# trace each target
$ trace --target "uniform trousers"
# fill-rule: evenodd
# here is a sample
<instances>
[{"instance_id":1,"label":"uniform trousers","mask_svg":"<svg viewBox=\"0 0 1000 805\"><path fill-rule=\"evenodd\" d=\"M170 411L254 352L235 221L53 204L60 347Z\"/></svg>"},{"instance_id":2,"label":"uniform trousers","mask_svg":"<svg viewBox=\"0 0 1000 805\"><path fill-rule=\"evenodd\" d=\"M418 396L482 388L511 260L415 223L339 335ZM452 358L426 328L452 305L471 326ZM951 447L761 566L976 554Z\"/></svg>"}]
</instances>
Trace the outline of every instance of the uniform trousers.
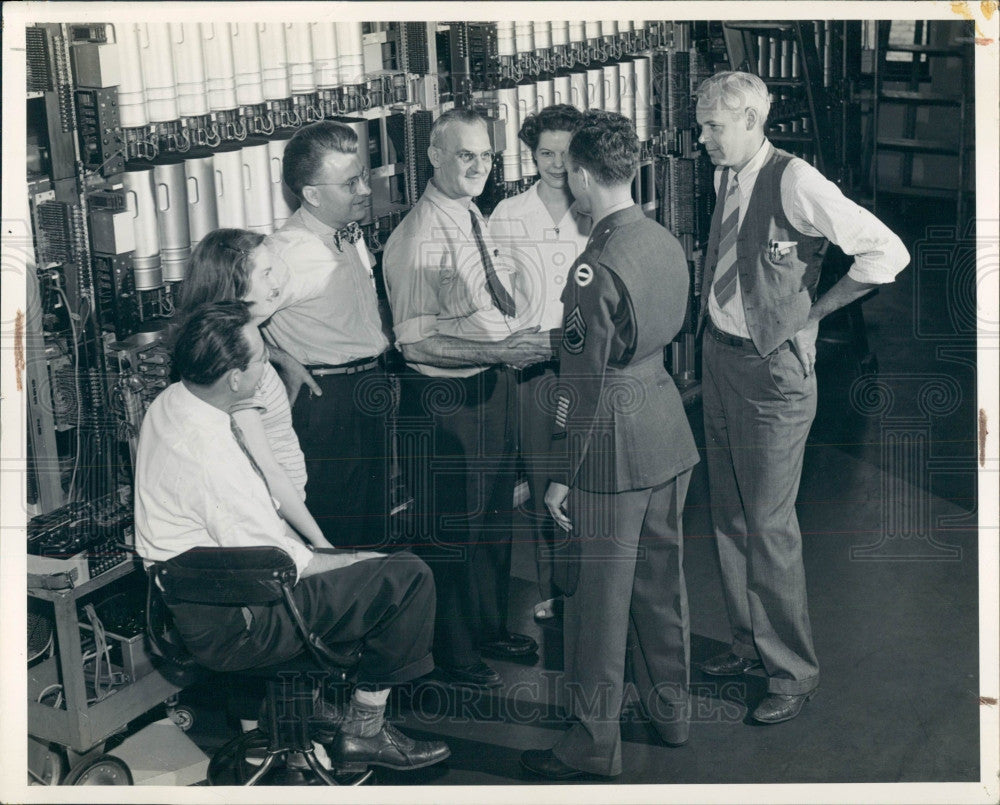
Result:
<instances>
[{"instance_id":1,"label":"uniform trousers","mask_svg":"<svg viewBox=\"0 0 1000 805\"><path fill-rule=\"evenodd\" d=\"M621 774L620 722L627 654L643 708L663 739L676 744L687 741L691 711L689 680L690 641L688 601L683 570L682 510L692 471L687 470L659 487L602 495L572 488L566 506L573 525L572 538L579 548L579 580L575 592L564 600L565 691L573 723L552 749L557 758L572 768L603 775ZM561 562L557 545L554 559Z\"/></svg>"},{"instance_id":2,"label":"uniform trousers","mask_svg":"<svg viewBox=\"0 0 1000 805\"><path fill-rule=\"evenodd\" d=\"M760 659L769 678L768 690L772 693L793 695L807 693L817 686L820 675L809 620L801 535L795 509L807 436L815 415L817 394L815 372L805 379L802 366L787 342L762 358L750 342L737 346L719 341L708 328L703 341L703 406L713 531L717 541L725 597L732 630L732 652L741 657Z\"/></svg>"},{"instance_id":3,"label":"uniform trousers","mask_svg":"<svg viewBox=\"0 0 1000 805\"><path fill-rule=\"evenodd\" d=\"M521 371L518 378L519 455L528 480L530 497L524 514L530 525L532 540L531 547L540 597L544 601L559 595L552 578L551 546L556 538L554 521L543 500L553 469L548 462L555 425L555 394L558 375L554 361L534 365Z\"/></svg>"},{"instance_id":4,"label":"uniform trousers","mask_svg":"<svg viewBox=\"0 0 1000 805\"><path fill-rule=\"evenodd\" d=\"M413 495L419 532L413 549L433 570L437 594L437 618L434 637L434 655L438 665L463 666L480 662L479 643L493 639L506 631L509 590L512 503L515 480L516 410L513 371L505 367L492 367L469 378L429 377L408 369L401 376L401 408L397 426L400 454L408 487Z\"/></svg>"},{"instance_id":5,"label":"uniform trousers","mask_svg":"<svg viewBox=\"0 0 1000 805\"><path fill-rule=\"evenodd\" d=\"M389 420L393 397L389 379L379 367L365 372L315 377L323 393L319 397L303 388L293 407L293 424L305 457L308 476L306 487L307 506L328 539L338 548L384 546L387 540L391 434Z\"/></svg>"},{"instance_id":6,"label":"uniform trousers","mask_svg":"<svg viewBox=\"0 0 1000 805\"><path fill-rule=\"evenodd\" d=\"M293 596L308 628L346 659L361 651L356 670L358 683L384 687L416 679L433 670L431 647L435 605L432 575L426 565L409 552L400 552L387 557L360 561L347 567L302 578L293 587ZM283 602L242 607L199 604L174 601L164 596L184 645L199 663L215 671L230 672L280 664L306 651L301 635Z\"/></svg>"}]
</instances>

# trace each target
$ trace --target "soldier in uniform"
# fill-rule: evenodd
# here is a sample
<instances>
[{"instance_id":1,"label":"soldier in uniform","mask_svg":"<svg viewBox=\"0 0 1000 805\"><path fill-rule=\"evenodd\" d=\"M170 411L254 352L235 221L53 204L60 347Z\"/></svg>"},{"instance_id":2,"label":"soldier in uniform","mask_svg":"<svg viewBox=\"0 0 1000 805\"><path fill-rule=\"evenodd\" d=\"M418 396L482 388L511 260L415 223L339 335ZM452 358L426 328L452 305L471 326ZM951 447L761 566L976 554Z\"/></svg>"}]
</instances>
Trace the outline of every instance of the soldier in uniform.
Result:
<instances>
[{"instance_id":1,"label":"soldier in uniform","mask_svg":"<svg viewBox=\"0 0 1000 805\"><path fill-rule=\"evenodd\" d=\"M546 505L567 538L555 548L555 577L567 596L564 607L565 679L573 724L552 749L524 751L520 761L532 774L563 781L592 775L613 776L621 773L620 721L627 645L635 646L631 664L642 704L666 745L686 743L690 719L688 605L682 565L682 510L697 451L678 391L664 365L664 352L683 324L690 283L684 253L675 237L645 216L631 198L631 185L638 163L638 143L632 123L619 114L589 111L573 137L567 153L568 182L578 205L596 221L587 247L570 269L563 297L565 315L552 454L559 469L546 490Z\"/></svg>"}]
</instances>

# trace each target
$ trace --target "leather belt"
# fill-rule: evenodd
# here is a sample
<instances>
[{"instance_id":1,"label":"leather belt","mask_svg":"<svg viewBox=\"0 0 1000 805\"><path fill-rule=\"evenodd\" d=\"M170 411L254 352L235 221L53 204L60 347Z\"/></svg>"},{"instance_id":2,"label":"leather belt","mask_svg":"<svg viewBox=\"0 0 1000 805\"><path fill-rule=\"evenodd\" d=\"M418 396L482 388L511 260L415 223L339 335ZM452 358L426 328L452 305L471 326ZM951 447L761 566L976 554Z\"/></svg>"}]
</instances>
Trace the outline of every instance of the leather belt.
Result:
<instances>
[{"instance_id":1,"label":"leather belt","mask_svg":"<svg viewBox=\"0 0 1000 805\"><path fill-rule=\"evenodd\" d=\"M309 365L305 367L313 376L318 377L336 375L348 375L368 371L376 368L379 364L380 356L359 359L338 365L317 364Z\"/></svg>"},{"instance_id":2,"label":"leather belt","mask_svg":"<svg viewBox=\"0 0 1000 805\"><path fill-rule=\"evenodd\" d=\"M708 318L706 325L709 332L716 341L730 346L739 347L754 347L754 343L751 339L747 339L724 332L718 329L711 320L711 318Z\"/></svg>"}]
</instances>

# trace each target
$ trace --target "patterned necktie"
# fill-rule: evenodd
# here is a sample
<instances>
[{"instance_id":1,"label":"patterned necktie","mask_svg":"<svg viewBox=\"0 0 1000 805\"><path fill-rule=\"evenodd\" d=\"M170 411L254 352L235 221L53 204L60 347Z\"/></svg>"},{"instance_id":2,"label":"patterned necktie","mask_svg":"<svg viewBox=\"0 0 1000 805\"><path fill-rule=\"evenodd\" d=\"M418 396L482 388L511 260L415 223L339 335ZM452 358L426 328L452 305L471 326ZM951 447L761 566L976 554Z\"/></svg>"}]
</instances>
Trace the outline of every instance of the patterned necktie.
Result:
<instances>
[{"instance_id":1,"label":"patterned necktie","mask_svg":"<svg viewBox=\"0 0 1000 805\"><path fill-rule=\"evenodd\" d=\"M238 445L249 461L253 469L264 483L270 495L269 487L263 472L249 450L247 446L241 429L234 419L230 416L231 431Z\"/></svg>"},{"instance_id":2,"label":"patterned necktie","mask_svg":"<svg viewBox=\"0 0 1000 805\"><path fill-rule=\"evenodd\" d=\"M720 308L725 306L735 295L738 274L737 269L737 254L736 243L737 239L740 207L739 190L737 177L734 173L729 178L723 213L723 220L720 231L719 249L713 288L716 300Z\"/></svg>"},{"instance_id":3,"label":"patterned necktie","mask_svg":"<svg viewBox=\"0 0 1000 805\"><path fill-rule=\"evenodd\" d=\"M360 240L363 235L361 228L357 222L352 221L346 226L333 232L333 239L338 251L342 250L342 244L344 241L353 244Z\"/></svg>"},{"instance_id":4,"label":"patterned necktie","mask_svg":"<svg viewBox=\"0 0 1000 805\"><path fill-rule=\"evenodd\" d=\"M474 211L469 209L473 231L486 275L487 285L494 303L504 316L515 317L515 304L509 293L499 280L485 244L481 228L478 220Z\"/></svg>"}]
</instances>

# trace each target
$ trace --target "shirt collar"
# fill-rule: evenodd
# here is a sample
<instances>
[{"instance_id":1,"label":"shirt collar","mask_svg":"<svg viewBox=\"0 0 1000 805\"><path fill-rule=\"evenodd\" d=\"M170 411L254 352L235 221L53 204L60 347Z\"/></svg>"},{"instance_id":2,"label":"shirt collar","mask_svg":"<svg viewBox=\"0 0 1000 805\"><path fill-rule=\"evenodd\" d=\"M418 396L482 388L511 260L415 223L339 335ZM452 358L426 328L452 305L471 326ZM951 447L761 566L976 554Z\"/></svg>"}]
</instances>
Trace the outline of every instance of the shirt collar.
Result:
<instances>
[{"instance_id":1,"label":"shirt collar","mask_svg":"<svg viewBox=\"0 0 1000 805\"><path fill-rule=\"evenodd\" d=\"M754 180L757 174L770 156L773 150L771 143L765 138L758 150L748 162L736 175L741 185L747 186L750 181Z\"/></svg>"},{"instance_id":2,"label":"shirt collar","mask_svg":"<svg viewBox=\"0 0 1000 805\"><path fill-rule=\"evenodd\" d=\"M633 204L630 206L616 211L606 216L596 223L594 229L595 233L600 232L602 233L616 227L635 222L645 217L644 213L639 205Z\"/></svg>"},{"instance_id":3,"label":"shirt collar","mask_svg":"<svg viewBox=\"0 0 1000 805\"><path fill-rule=\"evenodd\" d=\"M478 208L471 200L467 202L452 198L446 195L437 187L432 177L427 183L424 193L427 200L439 208L454 221L461 231L468 236L471 232L471 224L469 216L470 209L482 219L482 215Z\"/></svg>"},{"instance_id":4,"label":"shirt collar","mask_svg":"<svg viewBox=\"0 0 1000 805\"><path fill-rule=\"evenodd\" d=\"M301 214L301 221L305 227L322 238L332 238L336 230L319 219L308 210L305 205L301 205L297 212Z\"/></svg>"},{"instance_id":5,"label":"shirt collar","mask_svg":"<svg viewBox=\"0 0 1000 805\"><path fill-rule=\"evenodd\" d=\"M178 387L175 402L178 412L184 414L184 418L193 424L204 423L210 423L214 427L230 428L230 414L210 404L196 395L182 382L174 384Z\"/></svg>"}]
</instances>

